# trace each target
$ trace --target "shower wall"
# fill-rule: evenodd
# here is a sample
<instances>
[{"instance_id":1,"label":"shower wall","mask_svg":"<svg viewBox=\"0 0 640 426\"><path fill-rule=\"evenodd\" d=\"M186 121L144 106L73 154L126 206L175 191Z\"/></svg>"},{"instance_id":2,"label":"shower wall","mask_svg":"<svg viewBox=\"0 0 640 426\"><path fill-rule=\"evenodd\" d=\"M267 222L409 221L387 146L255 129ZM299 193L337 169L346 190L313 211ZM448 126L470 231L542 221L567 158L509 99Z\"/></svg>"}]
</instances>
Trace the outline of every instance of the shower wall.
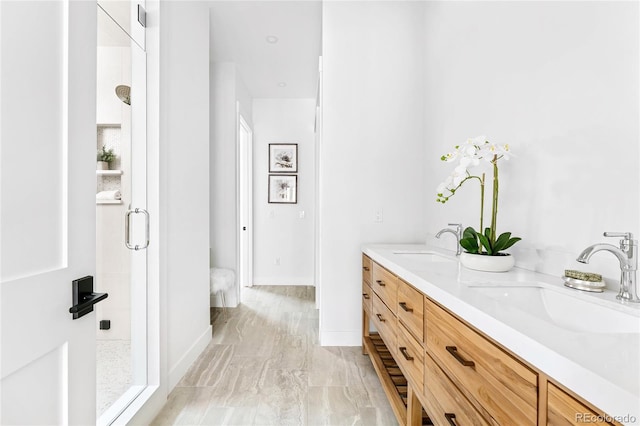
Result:
<instances>
[{"instance_id":1,"label":"shower wall","mask_svg":"<svg viewBox=\"0 0 640 426\"><path fill-rule=\"evenodd\" d=\"M114 150L117 158L110 165L110 169L122 171L121 175L96 175L96 193L105 190L120 190L122 202L114 204L102 204L97 201L96 208L96 287L98 292L106 292L110 295L106 300L96 306L97 338L104 340L129 340L131 335L131 297L130 282L131 268L130 253L124 243L124 216L131 199L130 179L131 175L130 147L131 141L131 121L130 107L119 100L115 93L115 87L122 84L131 85L131 49L127 47L98 47L97 64L97 150L105 146ZM110 330L100 330L98 324L102 320L110 320Z\"/></svg>"}]
</instances>

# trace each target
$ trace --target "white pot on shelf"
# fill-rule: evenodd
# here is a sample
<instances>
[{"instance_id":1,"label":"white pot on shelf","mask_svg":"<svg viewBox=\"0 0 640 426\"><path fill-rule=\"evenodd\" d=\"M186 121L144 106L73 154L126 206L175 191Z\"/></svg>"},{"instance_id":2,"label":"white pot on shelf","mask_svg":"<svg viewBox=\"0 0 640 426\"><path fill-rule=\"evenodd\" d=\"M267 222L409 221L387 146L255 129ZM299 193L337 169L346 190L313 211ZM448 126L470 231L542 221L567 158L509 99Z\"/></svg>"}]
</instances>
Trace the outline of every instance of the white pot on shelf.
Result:
<instances>
[{"instance_id":1,"label":"white pot on shelf","mask_svg":"<svg viewBox=\"0 0 640 426\"><path fill-rule=\"evenodd\" d=\"M460 261L462 265L469 269L488 272L506 272L513 268L515 261L514 257L509 254L504 254L496 256L492 256L484 254L474 254L466 252L460 253Z\"/></svg>"},{"instance_id":2,"label":"white pot on shelf","mask_svg":"<svg viewBox=\"0 0 640 426\"><path fill-rule=\"evenodd\" d=\"M109 163L105 161L97 161L97 170L109 170Z\"/></svg>"}]
</instances>

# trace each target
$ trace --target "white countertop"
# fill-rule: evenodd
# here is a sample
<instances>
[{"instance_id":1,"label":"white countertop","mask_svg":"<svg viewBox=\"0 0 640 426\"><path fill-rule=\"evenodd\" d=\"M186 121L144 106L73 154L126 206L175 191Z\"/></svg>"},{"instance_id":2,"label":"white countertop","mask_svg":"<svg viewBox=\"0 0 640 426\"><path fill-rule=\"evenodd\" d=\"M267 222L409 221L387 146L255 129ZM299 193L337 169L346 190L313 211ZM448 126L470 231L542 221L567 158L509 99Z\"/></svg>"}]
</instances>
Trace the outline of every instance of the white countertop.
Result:
<instances>
[{"instance_id":1,"label":"white countertop","mask_svg":"<svg viewBox=\"0 0 640 426\"><path fill-rule=\"evenodd\" d=\"M631 321L637 321L640 332L640 306L621 303L615 299L616 291L607 290L603 293L590 293L565 288L561 278L516 268L506 273L493 273L473 271L460 265L453 252L423 245L368 244L361 250L369 257L418 289L537 369L546 374L554 381L567 387L611 416L627 416L615 419L624 424L640 425L640 333L587 332L568 329L555 324L542 312L538 315L534 308L525 311L480 293L473 287L497 286L514 287L533 283L562 292L606 306L611 306L628 314ZM415 257L396 254L397 251L432 251L457 260L452 262L417 261ZM635 329L635 323L630 328Z\"/></svg>"}]
</instances>

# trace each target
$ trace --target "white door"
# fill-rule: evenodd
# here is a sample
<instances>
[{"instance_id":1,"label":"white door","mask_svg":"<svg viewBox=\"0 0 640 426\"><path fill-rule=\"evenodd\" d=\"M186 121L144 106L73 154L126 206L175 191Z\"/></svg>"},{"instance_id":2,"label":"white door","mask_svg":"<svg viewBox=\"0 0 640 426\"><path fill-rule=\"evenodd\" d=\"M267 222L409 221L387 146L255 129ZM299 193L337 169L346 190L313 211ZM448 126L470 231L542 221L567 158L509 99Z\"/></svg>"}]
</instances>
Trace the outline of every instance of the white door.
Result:
<instances>
[{"instance_id":1,"label":"white door","mask_svg":"<svg viewBox=\"0 0 640 426\"><path fill-rule=\"evenodd\" d=\"M238 105L238 112L237 116L238 126L238 160L239 216L240 229L239 238L239 275L238 279L239 283L239 288L253 285L252 254L253 250L252 243L253 239L252 224L252 131L245 119L240 114Z\"/></svg>"},{"instance_id":2,"label":"white door","mask_svg":"<svg viewBox=\"0 0 640 426\"><path fill-rule=\"evenodd\" d=\"M0 1L0 139L1 146L0 239L0 424L95 424L95 312L74 320L69 310L72 305L72 280L95 274L95 152L96 34L96 2L60 0L41 2L22 1Z\"/></svg>"}]
</instances>

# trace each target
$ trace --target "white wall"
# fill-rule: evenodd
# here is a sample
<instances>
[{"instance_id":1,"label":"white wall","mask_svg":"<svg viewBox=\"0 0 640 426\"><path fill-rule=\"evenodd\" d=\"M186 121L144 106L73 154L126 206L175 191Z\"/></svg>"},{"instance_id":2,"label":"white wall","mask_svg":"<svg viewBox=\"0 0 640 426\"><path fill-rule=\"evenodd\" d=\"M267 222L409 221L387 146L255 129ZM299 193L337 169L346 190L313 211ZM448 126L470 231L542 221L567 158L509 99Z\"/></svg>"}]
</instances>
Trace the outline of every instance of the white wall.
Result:
<instances>
[{"instance_id":1,"label":"white wall","mask_svg":"<svg viewBox=\"0 0 640 426\"><path fill-rule=\"evenodd\" d=\"M323 123L320 208L322 223L321 237L320 340L322 345L360 345L361 321L361 244L371 242L416 242L424 240L424 215L426 198L433 199L425 189L425 145L423 136L424 106L423 87L424 73L421 53L423 42L423 2L323 2ZM374 223L377 210L383 210L383 223Z\"/></svg>"},{"instance_id":2,"label":"white wall","mask_svg":"<svg viewBox=\"0 0 640 426\"><path fill-rule=\"evenodd\" d=\"M166 2L161 5L160 62L160 187L161 232L164 236L160 261L165 268L167 349L168 391L172 389L211 338L209 311L209 76L209 21L206 3L195 2Z\"/></svg>"},{"instance_id":3,"label":"white wall","mask_svg":"<svg viewBox=\"0 0 640 426\"><path fill-rule=\"evenodd\" d=\"M638 2L429 2L426 6L425 41L426 84L425 139L429 154L423 163L427 174L423 190L429 195L426 218L427 231L434 234L443 224L454 221L478 227L478 186L463 188L444 206L435 202L435 187L451 172L451 164L440 162L438 157L469 137L485 134L493 141L510 144L515 157L500 165L500 205L498 217L498 232L510 231L524 239L512 249L519 266L560 277L566 268L605 273L614 289L618 289L619 263L610 254L597 254L588 266L574 262L577 255L590 244L605 240L602 231L630 231L639 234L639 113L638 106L639 44ZM451 240L440 242L450 247Z\"/></svg>"},{"instance_id":4,"label":"white wall","mask_svg":"<svg viewBox=\"0 0 640 426\"><path fill-rule=\"evenodd\" d=\"M236 169L236 109L235 80L236 72L234 63L212 63L210 68L211 90L210 100L211 104L210 119L211 138L210 151L211 175L210 173L211 201L210 211L211 219L211 266L236 270L236 264Z\"/></svg>"},{"instance_id":5,"label":"white wall","mask_svg":"<svg viewBox=\"0 0 640 426\"><path fill-rule=\"evenodd\" d=\"M240 110L247 122L251 125L252 107L252 99L237 71L235 63L225 62L223 63L211 63L210 70L210 127L211 131L210 150L210 162L211 166L210 183L211 192L210 209L211 256L210 261L212 267L231 269L237 274L237 187L237 139L237 103L240 102ZM236 279L236 288L225 292L226 306L235 307L239 302L239 292ZM210 303L214 306L221 306L221 298L211 296Z\"/></svg>"},{"instance_id":6,"label":"white wall","mask_svg":"<svg viewBox=\"0 0 640 426\"><path fill-rule=\"evenodd\" d=\"M253 159L254 163L253 187L254 261L254 285L314 285L314 253L315 151L314 141L315 99L255 99L253 103L254 143ZM268 159L269 143L298 143L298 194L297 204L268 204L268 178L269 174ZM276 266L276 257L281 261Z\"/></svg>"}]
</instances>

